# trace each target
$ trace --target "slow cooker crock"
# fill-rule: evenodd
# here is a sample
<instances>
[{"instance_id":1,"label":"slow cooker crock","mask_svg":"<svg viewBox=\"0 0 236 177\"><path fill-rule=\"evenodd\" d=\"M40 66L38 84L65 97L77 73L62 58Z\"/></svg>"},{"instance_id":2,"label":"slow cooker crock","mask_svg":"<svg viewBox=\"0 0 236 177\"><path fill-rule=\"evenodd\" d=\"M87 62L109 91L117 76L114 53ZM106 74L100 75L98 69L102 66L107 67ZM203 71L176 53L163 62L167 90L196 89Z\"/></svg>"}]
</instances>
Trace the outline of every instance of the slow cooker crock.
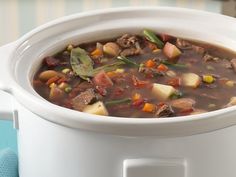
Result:
<instances>
[{"instance_id":1,"label":"slow cooker crock","mask_svg":"<svg viewBox=\"0 0 236 177\"><path fill-rule=\"evenodd\" d=\"M236 20L230 17L206 12L178 8L160 7L144 7L140 8L128 8L103 10L83 13L61 18L37 28L14 42L0 48L0 54L2 61L2 69L0 73L0 89L10 93L7 97L12 99L13 110L6 106L1 112L2 118L14 118L18 133L19 161L20 177L26 177L121 177L200 177L220 177L224 176L235 177L236 154L234 151L236 144L233 139L236 135L236 108L232 107L202 114L180 117L157 119L146 119L124 118L98 116L67 109L53 104L45 100L34 91L31 84L32 78L44 56L55 53L68 44L72 43L76 44L88 41L107 38L121 34L125 32L140 33L143 28L149 28L159 32L200 41L206 41L236 51ZM1 96L7 96L2 91ZM8 104L4 101L3 105Z\"/></svg>"}]
</instances>

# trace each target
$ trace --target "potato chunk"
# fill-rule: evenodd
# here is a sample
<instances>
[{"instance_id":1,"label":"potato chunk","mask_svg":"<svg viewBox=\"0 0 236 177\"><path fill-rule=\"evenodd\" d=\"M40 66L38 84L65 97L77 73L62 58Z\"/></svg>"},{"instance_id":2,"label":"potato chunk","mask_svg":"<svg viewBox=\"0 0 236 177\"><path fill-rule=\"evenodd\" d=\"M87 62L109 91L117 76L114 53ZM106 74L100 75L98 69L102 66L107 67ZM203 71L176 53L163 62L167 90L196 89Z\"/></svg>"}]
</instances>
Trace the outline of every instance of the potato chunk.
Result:
<instances>
[{"instance_id":1,"label":"potato chunk","mask_svg":"<svg viewBox=\"0 0 236 177\"><path fill-rule=\"evenodd\" d=\"M236 104L236 97L232 97L229 102L226 106L226 107L235 106Z\"/></svg>"},{"instance_id":2,"label":"potato chunk","mask_svg":"<svg viewBox=\"0 0 236 177\"><path fill-rule=\"evenodd\" d=\"M198 87L201 82L201 80L200 76L196 75L198 74L192 73L186 73L182 75L182 77L183 85L189 87L195 88Z\"/></svg>"},{"instance_id":3,"label":"potato chunk","mask_svg":"<svg viewBox=\"0 0 236 177\"><path fill-rule=\"evenodd\" d=\"M157 96L158 99L163 100L163 101L168 99L174 92L175 94L176 89L172 86L161 84L154 83L152 89L152 91L153 95Z\"/></svg>"},{"instance_id":4,"label":"potato chunk","mask_svg":"<svg viewBox=\"0 0 236 177\"><path fill-rule=\"evenodd\" d=\"M107 116L108 114L108 112L104 104L102 103L104 102L99 101L91 105L87 105L83 110L83 112L89 113L91 114L102 115Z\"/></svg>"},{"instance_id":5,"label":"potato chunk","mask_svg":"<svg viewBox=\"0 0 236 177\"><path fill-rule=\"evenodd\" d=\"M204 113L208 112L207 111L202 109L196 109L189 115L194 115Z\"/></svg>"},{"instance_id":6,"label":"potato chunk","mask_svg":"<svg viewBox=\"0 0 236 177\"><path fill-rule=\"evenodd\" d=\"M116 43L112 42L110 42L106 43L103 47L103 51L108 54L112 56L118 56L120 52L120 48Z\"/></svg>"},{"instance_id":7,"label":"potato chunk","mask_svg":"<svg viewBox=\"0 0 236 177\"><path fill-rule=\"evenodd\" d=\"M181 55L181 51L174 45L168 42L167 42L164 47L163 49L163 53L170 59L173 59Z\"/></svg>"}]
</instances>

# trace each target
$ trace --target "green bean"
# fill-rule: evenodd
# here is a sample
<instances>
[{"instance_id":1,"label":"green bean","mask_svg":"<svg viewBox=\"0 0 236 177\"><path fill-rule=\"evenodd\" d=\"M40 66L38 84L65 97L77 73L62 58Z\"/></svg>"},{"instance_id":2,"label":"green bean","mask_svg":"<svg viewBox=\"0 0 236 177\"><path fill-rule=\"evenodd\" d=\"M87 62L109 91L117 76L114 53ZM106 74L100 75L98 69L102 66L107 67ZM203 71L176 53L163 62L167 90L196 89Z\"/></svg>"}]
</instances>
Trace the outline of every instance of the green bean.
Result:
<instances>
[{"instance_id":1,"label":"green bean","mask_svg":"<svg viewBox=\"0 0 236 177\"><path fill-rule=\"evenodd\" d=\"M156 44L158 48L163 48L164 47L164 43L158 38L154 32L148 29L144 29L146 30L143 30L143 35L144 33L145 38L151 42Z\"/></svg>"},{"instance_id":2,"label":"green bean","mask_svg":"<svg viewBox=\"0 0 236 177\"><path fill-rule=\"evenodd\" d=\"M131 101L131 99L129 98L124 98L126 99L113 100L105 102L105 104L110 106L111 105L121 104L126 103L130 103Z\"/></svg>"}]
</instances>

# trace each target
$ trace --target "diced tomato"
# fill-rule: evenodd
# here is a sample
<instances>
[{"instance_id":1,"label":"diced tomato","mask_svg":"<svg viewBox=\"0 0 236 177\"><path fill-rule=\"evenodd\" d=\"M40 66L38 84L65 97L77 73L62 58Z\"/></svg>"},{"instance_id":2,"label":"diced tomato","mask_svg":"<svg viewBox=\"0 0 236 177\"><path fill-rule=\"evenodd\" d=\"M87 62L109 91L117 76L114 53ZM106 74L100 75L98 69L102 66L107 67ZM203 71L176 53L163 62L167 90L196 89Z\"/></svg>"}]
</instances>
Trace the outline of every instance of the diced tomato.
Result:
<instances>
[{"instance_id":1,"label":"diced tomato","mask_svg":"<svg viewBox=\"0 0 236 177\"><path fill-rule=\"evenodd\" d=\"M33 80L33 85L35 88L44 86L44 83L42 81L38 80Z\"/></svg>"},{"instance_id":2,"label":"diced tomato","mask_svg":"<svg viewBox=\"0 0 236 177\"><path fill-rule=\"evenodd\" d=\"M146 86L150 85L150 82L149 81L145 81L139 80L136 76L132 75L132 77L133 85L138 88L148 87Z\"/></svg>"},{"instance_id":3,"label":"diced tomato","mask_svg":"<svg viewBox=\"0 0 236 177\"><path fill-rule=\"evenodd\" d=\"M68 79L65 77L63 77L58 80L57 81L58 84L65 82L68 82Z\"/></svg>"},{"instance_id":4,"label":"diced tomato","mask_svg":"<svg viewBox=\"0 0 236 177\"><path fill-rule=\"evenodd\" d=\"M125 90L121 87L116 87L113 92L113 93L115 96L119 96L123 94Z\"/></svg>"},{"instance_id":5,"label":"diced tomato","mask_svg":"<svg viewBox=\"0 0 236 177\"><path fill-rule=\"evenodd\" d=\"M70 99L64 99L63 104L64 107L72 109L72 103Z\"/></svg>"},{"instance_id":6,"label":"diced tomato","mask_svg":"<svg viewBox=\"0 0 236 177\"><path fill-rule=\"evenodd\" d=\"M98 93L102 96L106 96L107 92L108 91L104 88L99 86L96 86L96 89Z\"/></svg>"},{"instance_id":7,"label":"diced tomato","mask_svg":"<svg viewBox=\"0 0 236 177\"><path fill-rule=\"evenodd\" d=\"M181 79L179 78L172 78L168 80L167 83L167 84L172 86L175 87L179 87L181 84Z\"/></svg>"},{"instance_id":8,"label":"diced tomato","mask_svg":"<svg viewBox=\"0 0 236 177\"><path fill-rule=\"evenodd\" d=\"M156 45L154 43L148 42L146 43L148 43L148 47L152 50L158 49Z\"/></svg>"},{"instance_id":9,"label":"diced tomato","mask_svg":"<svg viewBox=\"0 0 236 177\"><path fill-rule=\"evenodd\" d=\"M57 59L51 56L47 57L45 57L44 60L45 64L49 67L54 67L60 64L60 61Z\"/></svg>"},{"instance_id":10,"label":"diced tomato","mask_svg":"<svg viewBox=\"0 0 236 177\"><path fill-rule=\"evenodd\" d=\"M132 102L132 106L136 107L140 107L144 102L144 99L141 98Z\"/></svg>"},{"instance_id":11,"label":"diced tomato","mask_svg":"<svg viewBox=\"0 0 236 177\"><path fill-rule=\"evenodd\" d=\"M166 72L168 69L168 67L166 65L162 64L160 64L157 68L158 71Z\"/></svg>"},{"instance_id":12,"label":"diced tomato","mask_svg":"<svg viewBox=\"0 0 236 177\"><path fill-rule=\"evenodd\" d=\"M179 114L179 115L184 116L184 115L188 115L194 111L194 109L192 108L188 109L185 109L180 111Z\"/></svg>"},{"instance_id":13,"label":"diced tomato","mask_svg":"<svg viewBox=\"0 0 236 177\"><path fill-rule=\"evenodd\" d=\"M157 104L157 107L161 107L167 103L161 102Z\"/></svg>"},{"instance_id":14,"label":"diced tomato","mask_svg":"<svg viewBox=\"0 0 236 177\"><path fill-rule=\"evenodd\" d=\"M51 85L50 84L55 82L61 78L59 76L55 76L51 78L46 82L47 85Z\"/></svg>"},{"instance_id":15,"label":"diced tomato","mask_svg":"<svg viewBox=\"0 0 236 177\"><path fill-rule=\"evenodd\" d=\"M165 34L161 34L160 36L163 42L166 42L172 39L173 39L173 37L169 35Z\"/></svg>"},{"instance_id":16,"label":"diced tomato","mask_svg":"<svg viewBox=\"0 0 236 177\"><path fill-rule=\"evenodd\" d=\"M112 86L113 86L113 82L112 81L104 71L100 71L99 73L94 76L93 81L95 85L100 86L104 88L108 88Z\"/></svg>"}]
</instances>

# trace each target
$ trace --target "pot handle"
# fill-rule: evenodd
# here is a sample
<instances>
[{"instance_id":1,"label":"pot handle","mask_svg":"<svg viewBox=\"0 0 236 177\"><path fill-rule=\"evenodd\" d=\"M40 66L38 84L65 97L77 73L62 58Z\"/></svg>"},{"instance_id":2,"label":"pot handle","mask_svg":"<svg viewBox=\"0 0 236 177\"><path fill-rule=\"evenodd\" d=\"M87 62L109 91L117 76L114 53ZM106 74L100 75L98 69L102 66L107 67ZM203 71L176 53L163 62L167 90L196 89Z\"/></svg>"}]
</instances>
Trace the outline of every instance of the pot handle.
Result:
<instances>
[{"instance_id":1,"label":"pot handle","mask_svg":"<svg viewBox=\"0 0 236 177\"><path fill-rule=\"evenodd\" d=\"M9 65L10 60L10 56L16 45L16 42L13 42L1 47L0 48L0 61L1 65L0 74L0 120L12 120L14 123L14 127L17 128L18 128L18 124L17 113L18 112L13 109L13 97L11 94L12 90L11 89L10 71L10 63Z\"/></svg>"},{"instance_id":2,"label":"pot handle","mask_svg":"<svg viewBox=\"0 0 236 177\"><path fill-rule=\"evenodd\" d=\"M145 158L142 158L138 159L126 159L123 163L123 177L171 177L176 176L181 177L185 177L186 175L187 167L187 163L185 159L173 158L151 158L153 159Z\"/></svg>"},{"instance_id":3,"label":"pot handle","mask_svg":"<svg viewBox=\"0 0 236 177\"><path fill-rule=\"evenodd\" d=\"M12 95L4 91L0 91L0 120L13 120L15 116L14 115L16 112L17 111L13 111L13 99Z\"/></svg>"},{"instance_id":4,"label":"pot handle","mask_svg":"<svg viewBox=\"0 0 236 177\"><path fill-rule=\"evenodd\" d=\"M10 78L10 56L12 52L15 48L16 44L16 42L14 42L5 45L1 47L0 48L0 66L1 64L0 73L0 90L2 90L11 93Z\"/></svg>"}]
</instances>

